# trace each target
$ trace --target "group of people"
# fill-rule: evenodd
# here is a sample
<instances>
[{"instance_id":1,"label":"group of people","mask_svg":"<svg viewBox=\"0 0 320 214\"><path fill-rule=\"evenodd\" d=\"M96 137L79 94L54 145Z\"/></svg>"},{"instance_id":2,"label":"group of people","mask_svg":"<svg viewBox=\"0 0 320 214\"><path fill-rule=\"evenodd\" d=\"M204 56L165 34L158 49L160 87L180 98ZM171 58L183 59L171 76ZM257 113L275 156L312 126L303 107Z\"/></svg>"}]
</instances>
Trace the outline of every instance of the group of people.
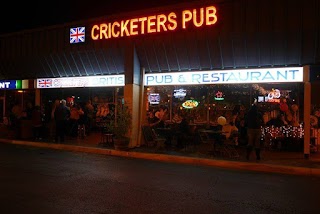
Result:
<instances>
[{"instance_id":1,"label":"group of people","mask_svg":"<svg viewBox=\"0 0 320 214\"><path fill-rule=\"evenodd\" d=\"M54 136L56 142L64 142L65 138L67 134L73 137L84 137L88 134L90 134L91 128L93 111L94 109L90 100L83 106L77 103L73 103L68 107L66 100L62 99L63 100L56 100L51 112L51 118L55 124L55 132Z\"/></svg>"},{"instance_id":2,"label":"group of people","mask_svg":"<svg viewBox=\"0 0 320 214\"><path fill-rule=\"evenodd\" d=\"M31 121L33 136L34 140L41 140L43 131L43 127L44 115L42 110L40 106L39 105L33 106L31 102L26 103L26 108L23 109L22 106L19 101L16 101L13 106L11 110L10 119L10 126L14 131L16 139L21 137L21 128L22 120L29 120Z\"/></svg>"},{"instance_id":3,"label":"group of people","mask_svg":"<svg viewBox=\"0 0 320 214\"><path fill-rule=\"evenodd\" d=\"M261 160L261 136L262 132L261 128L264 124L263 116L261 112L258 108L256 101L252 105L244 117L239 120L231 121L227 126L229 130L227 138L233 138L236 146L238 143L238 136L244 137L246 142L246 158L248 161L251 157L253 151L255 151L256 160ZM161 106L156 112L152 110L148 112L148 122L149 126L155 129L162 128L165 126L165 122L169 119L168 112L166 107ZM179 113L173 114L172 122L177 125L179 131L175 133L183 133L183 136L187 134L189 130L188 122L186 118ZM181 143L178 142L177 146L181 146Z\"/></svg>"},{"instance_id":4,"label":"group of people","mask_svg":"<svg viewBox=\"0 0 320 214\"><path fill-rule=\"evenodd\" d=\"M20 103L16 101L11 109L10 120L10 127L14 130L14 134L16 138L23 138L22 133L24 133L23 127L26 122L31 123L32 127L33 135L32 135L34 140L41 140L44 138L52 137L57 142L64 142L66 134L72 137L78 137L80 133L82 138L91 132L92 124L94 109L90 101L82 106L79 104L74 103L68 106L66 100L62 99L57 99L53 104L51 110L42 108L38 105L33 106L31 102L27 103L24 109Z\"/></svg>"},{"instance_id":5,"label":"group of people","mask_svg":"<svg viewBox=\"0 0 320 214\"><path fill-rule=\"evenodd\" d=\"M148 113L148 122L149 126L153 127L154 128L164 128L165 126L166 121L169 119L168 110L168 108L164 106L160 106L160 108L159 109L154 111L155 110L150 110Z\"/></svg>"},{"instance_id":6,"label":"group of people","mask_svg":"<svg viewBox=\"0 0 320 214\"><path fill-rule=\"evenodd\" d=\"M154 109L149 111L148 114L148 125L152 128L159 131L157 132L159 133L166 138L166 142L165 143L167 147L169 147L173 146L172 144L172 140L174 136L176 139L176 143L175 147L180 150L186 142L184 141L188 140L187 137L191 135L191 130L188 124L188 120L186 116L181 112L179 111L175 111L171 121L170 121L168 109L166 106L160 106L159 109ZM167 127L170 126L170 129L162 129L166 127Z\"/></svg>"}]
</instances>

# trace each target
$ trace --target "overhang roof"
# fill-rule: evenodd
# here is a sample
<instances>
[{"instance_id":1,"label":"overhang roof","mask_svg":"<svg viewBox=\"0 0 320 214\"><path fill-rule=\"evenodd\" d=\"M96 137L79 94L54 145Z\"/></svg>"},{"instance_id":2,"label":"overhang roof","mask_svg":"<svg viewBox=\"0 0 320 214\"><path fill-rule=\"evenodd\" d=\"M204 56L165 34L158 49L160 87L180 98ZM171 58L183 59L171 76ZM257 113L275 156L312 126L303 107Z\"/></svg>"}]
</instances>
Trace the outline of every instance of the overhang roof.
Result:
<instances>
[{"instance_id":1,"label":"overhang roof","mask_svg":"<svg viewBox=\"0 0 320 214\"><path fill-rule=\"evenodd\" d=\"M301 53L301 39L296 36L284 38L284 35L276 37L271 35L234 35L225 37L215 33L209 32L185 32L172 35L166 35L149 37L142 39L137 39L134 41L138 58L140 62L141 67L145 68L145 72L162 72L228 69L259 67L273 67L288 66L320 63L319 56L315 50L315 46L309 46L313 51ZM6 79L24 78L57 77L88 76L99 75L120 74L124 73L124 46L115 44L104 48L91 48L59 53L52 53L48 55L40 55L18 59L2 61L0 65L0 75ZM291 41L290 48L285 46Z\"/></svg>"},{"instance_id":2,"label":"overhang roof","mask_svg":"<svg viewBox=\"0 0 320 214\"><path fill-rule=\"evenodd\" d=\"M29 78L87 76L99 75L120 74L124 73L125 53L127 41L134 43L140 66L144 68L146 72L170 72L245 68L264 67L273 67L292 66L310 64L320 64L320 22L314 21L319 19L320 4L315 0L313 5L305 3L282 1L280 5L271 7L273 3L267 2L254 1L255 4L241 4L237 1L228 1L224 4L219 5L220 17L223 17L219 25L210 27L144 36L140 36L111 40L107 42L101 42L97 45L93 44L83 45L79 48L67 48L62 51L52 51L46 54L35 54L22 57L6 58L1 59L0 68L0 79ZM60 43L65 44L68 38L63 38ZM293 18L298 25L287 21ZM264 8L274 8L273 11L262 9ZM301 16L297 16L296 10L300 11ZM272 13L272 17L266 15ZM229 14L229 10L234 12Z\"/></svg>"}]
</instances>

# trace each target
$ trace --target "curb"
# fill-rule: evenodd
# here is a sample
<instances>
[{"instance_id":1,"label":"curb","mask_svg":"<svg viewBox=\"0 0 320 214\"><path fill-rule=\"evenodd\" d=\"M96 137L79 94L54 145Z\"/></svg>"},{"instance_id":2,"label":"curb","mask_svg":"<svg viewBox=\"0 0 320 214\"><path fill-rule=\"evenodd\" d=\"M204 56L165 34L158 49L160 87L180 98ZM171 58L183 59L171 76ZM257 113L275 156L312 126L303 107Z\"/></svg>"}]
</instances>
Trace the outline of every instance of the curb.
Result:
<instances>
[{"instance_id":1,"label":"curb","mask_svg":"<svg viewBox=\"0 0 320 214\"><path fill-rule=\"evenodd\" d=\"M238 170L247 171L266 172L273 173L294 175L315 176L320 177L320 169L316 168L299 167L271 164L255 163L234 161L222 160L203 158L187 157L171 155L164 154L144 153L140 152L122 151L110 149L81 146L64 144L56 144L43 142L21 141L16 140L0 139L0 142L4 143L37 147L42 148L48 148L68 151L89 153L115 156L131 158L135 158L156 161L184 164L197 165L231 169Z\"/></svg>"}]
</instances>

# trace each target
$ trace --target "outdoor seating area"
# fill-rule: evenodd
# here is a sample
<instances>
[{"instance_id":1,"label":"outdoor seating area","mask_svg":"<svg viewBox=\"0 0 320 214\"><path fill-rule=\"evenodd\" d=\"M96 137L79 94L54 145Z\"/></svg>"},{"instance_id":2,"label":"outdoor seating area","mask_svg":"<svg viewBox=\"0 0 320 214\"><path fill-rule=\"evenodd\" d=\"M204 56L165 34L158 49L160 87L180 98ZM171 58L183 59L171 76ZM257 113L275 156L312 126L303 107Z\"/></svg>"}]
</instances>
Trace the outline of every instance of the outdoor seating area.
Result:
<instances>
[{"instance_id":1,"label":"outdoor seating area","mask_svg":"<svg viewBox=\"0 0 320 214\"><path fill-rule=\"evenodd\" d=\"M178 125L174 123L170 123L164 128L153 128L147 125L143 126L142 125L142 129L145 145L147 148L163 149L167 151L179 151L183 153L201 153L209 157L215 157L238 158L239 154L234 141L225 137L226 132L221 130L215 130L218 128L215 126L208 126L205 124L192 124L187 127L189 131L183 132L180 130Z\"/></svg>"},{"instance_id":2,"label":"outdoor seating area","mask_svg":"<svg viewBox=\"0 0 320 214\"><path fill-rule=\"evenodd\" d=\"M212 157L239 158L240 155L238 151L240 149L246 148L247 139L242 139L243 137L240 129L232 130L231 125L225 122L223 126L220 120L215 123L211 123L190 121L183 125L181 125L182 122L167 121L163 127L153 127L146 125L142 129L148 129L150 133L152 132L154 136L151 141L161 139L167 150L173 149L186 152L201 152ZM303 150L304 129L302 125L297 126L289 125L279 127L263 125L261 129L262 133L261 140L261 146L263 150L289 152L302 152ZM310 145L318 148L319 137L320 137L318 129L312 129L311 136L312 141ZM142 130L146 141L149 147L150 146L146 137L145 130ZM186 126L182 131L181 126ZM311 150L311 152L315 152L316 150Z\"/></svg>"}]
</instances>

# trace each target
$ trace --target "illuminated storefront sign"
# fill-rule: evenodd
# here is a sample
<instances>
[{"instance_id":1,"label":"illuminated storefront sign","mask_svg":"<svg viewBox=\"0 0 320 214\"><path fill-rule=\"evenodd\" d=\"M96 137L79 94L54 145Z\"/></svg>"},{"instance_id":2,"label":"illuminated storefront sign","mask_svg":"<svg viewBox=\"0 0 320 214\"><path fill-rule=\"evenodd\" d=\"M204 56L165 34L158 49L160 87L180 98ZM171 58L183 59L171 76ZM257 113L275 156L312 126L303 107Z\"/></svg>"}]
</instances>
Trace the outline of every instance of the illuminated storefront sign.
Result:
<instances>
[{"instance_id":1,"label":"illuminated storefront sign","mask_svg":"<svg viewBox=\"0 0 320 214\"><path fill-rule=\"evenodd\" d=\"M196 9L188 10L183 10L180 14L173 12L166 14L160 14L140 17L124 20L106 23L96 24L91 29L91 38L94 40L99 40L140 35L147 34L164 32L169 31L173 31L177 29L186 29L191 26L198 27L214 25L217 21L216 8L213 6L209 6Z\"/></svg>"},{"instance_id":2,"label":"illuminated storefront sign","mask_svg":"<svg viewBox=\"0 0 320 214\"><path fill-rule=\"evenodd\" d=\"M4 80L0 81L0 90L3 89L22 89L22 80Z\"/></svg>"},{"instance_id":3,"label":"illuminated storefront sign","mask_svg":"<svg viewBox=\"0 0 320 214\"><path fill-rule=\"evenodd\" d=\"M199 102L195 100L186 100L183 104L182 102L182 107L188 109L196 108L199 104Z\"/></svg>"},{"instance_id":4,"label":"illuminated storefront sign","mask_svg":"<svg viewBox=\"0 0 320 214\"><path fill-rule=\"evenodd\" d=\"M145 86L168 85L194 85L211 84L252 83L269 83L292 82L303 82L303 67L286 67L284 68L255 69L235 70L204 71L186 72L157 73L150 73L145 75Z\"/></svg>"},{"instance_id":5,"label":"illuminated storefront sign","mask_svg":"<svg viewBox=\"0 0 320 214\"><path fill-rule=\"evenodd\" d=\"M258 96L258 102L265 102L280 103L280 101L281 93L279 89L272 89L268 94L268 95L264 97L265 96Z\"/></svg>"},{"instance_id":6,"label":"illuminated storefront sign","mask_svg":"<svg viewBox=\"0 0 320 214\"><path fill-rule=\"evenodd\" d=\"M179 100L183 100L185 97L187 93L188 92L184 89L175 89L174 92L173 96L176 98L181 99Z\"/></svg>"},{"instance_id":7,"label":"illuminated storefront sign","mask_svg":"<svg viewBox=\"0 0 320 214\"><path fill-rule=\"evenodd\" d=\"M160 94L158 93L151 93L150 95L149 93L148 99L150 104L159 104L160 102Z\"/></svg>"},{"instance_id":8,"label":"illuminated storefront sign","mask_svg":"<svg viewBox=\"0 0 320 214\"><path fill-rule=\"evenodd\" d=\"M74 28L70 28L70 44L77 43L81 43L85 42L85 27L76 27Z\"/></svg>"},{"instance_id":9,"label":"illuminated storefront sign","mask_svg":"<svg viewBox=\"0 0 320 214\"><path fill-rule=\"evenodd\" d=\"M281 94L279 89L272 89L272 91L268 93L268 100L275 100L280 98Z\"/></svg>"},{"instance_id":10,"label":"illuminated storefront sign","mask_svg":"<svg viewBox=\"0 0 320 214\"><path fill-rule=\"evenodd\" d=\"M125 76L123 75L108 75L106 76L101 76L79 77L74 77L58 78L54 78L36 79L37 83L36 84L37 88L62 88L83 87L105 87L124 86L125 84Z\"/></svg>"},{"instance_id":11,"label":"illuminated storefront sign","mask_svg":"<svg viewBox=\"0 0 320 214\"><path fill-rule=\"evenodd\" d=\"M224 94L220 91L218 91L215 95L214 100L216 100L220 101L224 100L224 96L223 98Z\"/></svg>"}]
</instances>

